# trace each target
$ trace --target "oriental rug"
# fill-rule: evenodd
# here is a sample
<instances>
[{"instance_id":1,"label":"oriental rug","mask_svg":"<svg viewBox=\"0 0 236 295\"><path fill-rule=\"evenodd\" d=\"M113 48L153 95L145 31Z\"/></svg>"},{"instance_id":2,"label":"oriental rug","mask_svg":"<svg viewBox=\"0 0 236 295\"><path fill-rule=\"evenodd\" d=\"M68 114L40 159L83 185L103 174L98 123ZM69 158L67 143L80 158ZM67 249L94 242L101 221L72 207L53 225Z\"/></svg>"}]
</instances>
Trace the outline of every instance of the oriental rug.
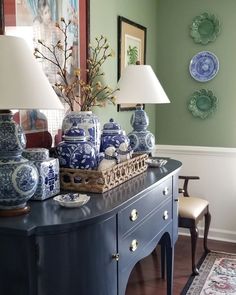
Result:
<instances>
[{"instance_id":1,"label":"oriental rug","mask_svg":"<svg viewBox=\"0 0 236 295\"><path fill-rule=\"evenodd\" d=\"M201 259L200 263L199 274L198 276L192 276L189 280L180 295L236 295L236 254L211 251L213 252L208 253L206 257Z\"/></svg>"}]
</instances>

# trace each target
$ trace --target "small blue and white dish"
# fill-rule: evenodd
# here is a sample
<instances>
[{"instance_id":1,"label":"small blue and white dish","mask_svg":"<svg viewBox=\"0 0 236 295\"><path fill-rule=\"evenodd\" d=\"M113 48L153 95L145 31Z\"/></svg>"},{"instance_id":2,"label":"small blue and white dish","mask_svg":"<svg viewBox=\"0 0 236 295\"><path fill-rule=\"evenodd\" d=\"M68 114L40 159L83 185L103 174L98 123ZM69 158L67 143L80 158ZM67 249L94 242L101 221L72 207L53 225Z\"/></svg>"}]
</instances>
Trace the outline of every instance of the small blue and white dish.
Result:
<instances>
[{"instance_id":1,"label":"small blue and white dish","mask_svg":"<svg viewBox=\"0 0 236 295\"><path fill-rule=\"evenodd\" d=\"M198 53L191 59L189 67L189 71L191 76L196 80L200 82L205 82L209 81L215 77L218 72L219 68L219 61L216 55L211 52L207 51L203 51Z\"/></svg>"},{"instance_id":2,"label":"small blue and white dish","mask_svg":"<svg viewBox=\"0 0 236 295\"><path fill-rule=\"evenodd\" d=\"M90 196L86 195L87 194L71 193L66 193L68 194L64 194L56 196L53 199L60 205L64 207L70 208L74 208L79 207L85 204L90 200Z\"/></svg>"}]
</instances>

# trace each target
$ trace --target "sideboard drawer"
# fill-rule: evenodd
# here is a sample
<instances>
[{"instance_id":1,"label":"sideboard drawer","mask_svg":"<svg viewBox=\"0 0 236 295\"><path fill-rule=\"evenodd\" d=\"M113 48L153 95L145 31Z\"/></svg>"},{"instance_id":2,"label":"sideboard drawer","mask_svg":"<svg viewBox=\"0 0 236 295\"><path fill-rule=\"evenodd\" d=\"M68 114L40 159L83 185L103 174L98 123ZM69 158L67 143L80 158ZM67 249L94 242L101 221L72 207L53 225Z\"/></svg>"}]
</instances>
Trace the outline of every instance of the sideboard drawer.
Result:
<instances>
[{"instance_id":1,"label":"sideboard drawer","mask_svg":"<svg viewBox=\"0 0 236 295\"><path fill-rule=\"evenodd\" d=\"M154 210L161 206L163 202L167 200L172 198L172 179L171 177L157 185L152 189L147 192L138 200L127 207L118 214L119 224L119 235L125 235L129 231L133 229L138 224L149 214Z\"/></svg>"},{"instance_id":2,"label":"sideboard drawer","mask_svg":"<svg viewBox=\"0 0 236 295\"><path fill-rule=\"evenodd\" d=\"M121 269L125 267L134 260L137 261L143 257L144 249L148 248L148 247L162 230L172 221L172 204L171 200L167 202L160 208L154 212L149 216L140 224L132 231L125 236L119 240L118 250L120 258L119 262Z\"/></svg>"}]
</instances>

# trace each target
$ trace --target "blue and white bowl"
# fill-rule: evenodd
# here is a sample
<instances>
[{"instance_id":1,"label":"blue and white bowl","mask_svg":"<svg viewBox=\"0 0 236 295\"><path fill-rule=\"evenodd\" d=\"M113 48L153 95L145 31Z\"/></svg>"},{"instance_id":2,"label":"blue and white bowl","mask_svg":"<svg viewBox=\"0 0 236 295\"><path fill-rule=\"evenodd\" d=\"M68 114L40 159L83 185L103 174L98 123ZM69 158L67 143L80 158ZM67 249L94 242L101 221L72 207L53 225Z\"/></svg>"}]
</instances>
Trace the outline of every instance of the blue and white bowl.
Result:
<instances>
[{"instance_id":1,"label":"blue and white bowl","mask_svg":"<svg viewBox=\"0 0 236 295\"><path fill-rule=\"evenodd\" d=\"M70 208L74 208L79 207L85 204L90 200L90 196L89 196L85 194L71 193L67 193L69 194L59 195L53 198L58 204L64 207Z\"/></svg>"}]
</instances>

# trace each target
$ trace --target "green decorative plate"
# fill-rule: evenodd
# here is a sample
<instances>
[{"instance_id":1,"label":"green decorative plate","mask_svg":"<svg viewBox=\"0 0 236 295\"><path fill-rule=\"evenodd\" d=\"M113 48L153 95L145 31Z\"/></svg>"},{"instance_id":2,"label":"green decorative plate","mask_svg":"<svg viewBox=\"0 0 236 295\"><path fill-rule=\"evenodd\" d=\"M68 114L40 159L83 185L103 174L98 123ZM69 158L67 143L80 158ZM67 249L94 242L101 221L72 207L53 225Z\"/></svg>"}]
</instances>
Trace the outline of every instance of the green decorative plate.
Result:
<instances>
[{"instance_id":1,"label":"green decorative plate","mask_svg":"<svg viewBox=\"0 0 236 295\"><path fill-rule=\"evenodd\" d=\"M190 34L192 38L193 38L195 43L200 43L206 45L206 44L215 40L217 36L220 32L220 27L219 20L213 15L211 15L207 13L204 13L200 15L195 17L190 28Z\"/></svg>"},{"instance_id":2,"label":"green decorative plate","mask_svg":"<svg viewBox=\"0 0 236 295\"><path fill-rule=\"evenodd\" d=\"M191 96L188 104L188 108L192 115L199 118L204 119L206 118L213 113L214 113L217 108L218 100L213 94L213 92L209 90L202 89L198 91L195 91Z\"/></svg>"}]
</instances>

